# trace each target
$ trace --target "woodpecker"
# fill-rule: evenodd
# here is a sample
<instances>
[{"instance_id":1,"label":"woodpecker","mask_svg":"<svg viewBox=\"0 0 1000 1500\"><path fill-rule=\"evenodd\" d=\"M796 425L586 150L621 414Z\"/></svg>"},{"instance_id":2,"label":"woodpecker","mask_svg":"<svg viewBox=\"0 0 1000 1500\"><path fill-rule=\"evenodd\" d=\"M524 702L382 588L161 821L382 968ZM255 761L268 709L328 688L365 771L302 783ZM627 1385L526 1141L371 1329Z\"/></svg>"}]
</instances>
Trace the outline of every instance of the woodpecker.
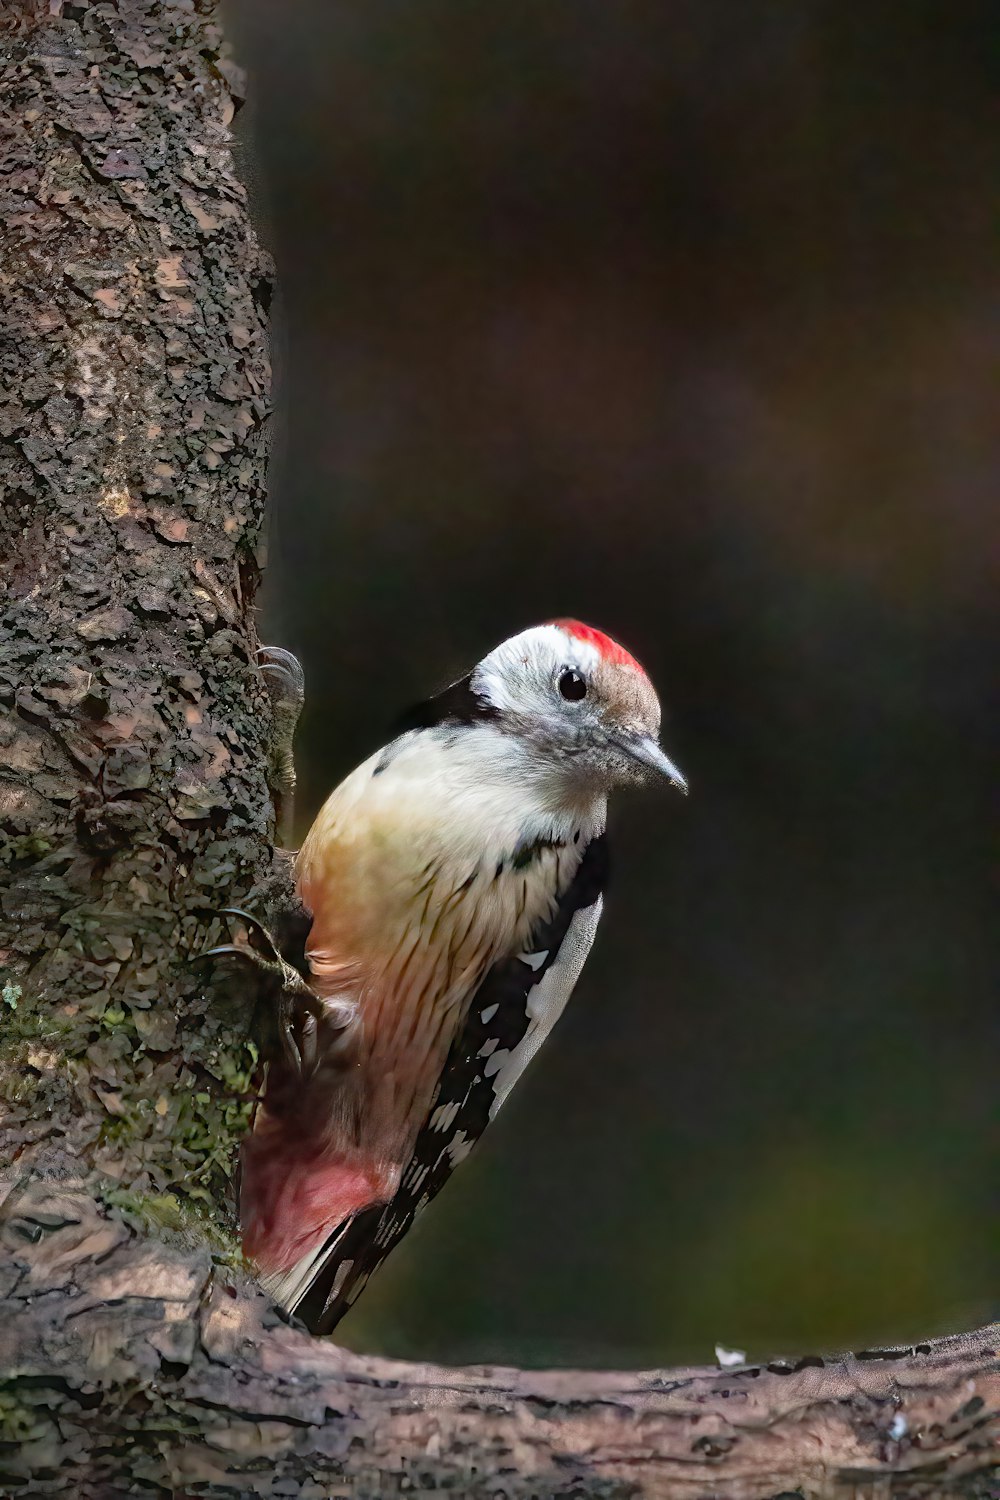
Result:
<instances>
[{"instance_id":1,"label":"woodpecker","mask_svg":"<svg viewBox=\"0 0 1000 1500\"><path fill-rule=\"evenodd\" d=\"M302 977L283 964L289 983L307 1002L297 1044L272 1060L241 1164L240 1211L245 1252L276 1302L316 1332L330 1332L372 1274L479 1139L561 1014L587 958L601 914L607 863L607 794L618 784L663 778L686 794L687 781L659 745L660 704L645 671L623 647L593 627L565 618L525 630L497 646L467 675L405 716L394 738L351 773L327 798L294 863L297 894L310 918Z\"/></svg>"}]
</instances>

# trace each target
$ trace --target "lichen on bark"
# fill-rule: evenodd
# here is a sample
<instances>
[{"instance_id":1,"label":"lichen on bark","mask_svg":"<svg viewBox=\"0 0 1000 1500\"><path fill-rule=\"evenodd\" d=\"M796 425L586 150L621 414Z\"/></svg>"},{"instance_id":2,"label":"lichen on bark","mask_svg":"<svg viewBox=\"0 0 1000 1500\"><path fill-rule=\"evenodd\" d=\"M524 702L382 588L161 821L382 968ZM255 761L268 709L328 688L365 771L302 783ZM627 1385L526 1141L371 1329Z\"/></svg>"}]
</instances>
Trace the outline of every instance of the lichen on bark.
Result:
<instances>
[{"instance_id":1,"label":"lichen on bark","mask_svg":"<svg viewBox=\"0 0 1000 1500\"><path fill-rule=\"evenodd\" d=\"M124 1207L182 1224L190 1208L214 1220L217 1234L230 1228L233 1155L248 1118L256 1060L239 985L218 985L192 959L219 930L215 913L226 898L246 892L267 865L273 820L265 778L268 699L252 665L269 399L266 317L271 272L248 227L244 191L232 169L228 129L235 105L213 6L181 0L120 0L119 4L14 6L0 21L0 450L2 586L0 617L0 1004L0 1165L23 1181L28 1173L100 1174Z\"/></svg>"}]
</instances>

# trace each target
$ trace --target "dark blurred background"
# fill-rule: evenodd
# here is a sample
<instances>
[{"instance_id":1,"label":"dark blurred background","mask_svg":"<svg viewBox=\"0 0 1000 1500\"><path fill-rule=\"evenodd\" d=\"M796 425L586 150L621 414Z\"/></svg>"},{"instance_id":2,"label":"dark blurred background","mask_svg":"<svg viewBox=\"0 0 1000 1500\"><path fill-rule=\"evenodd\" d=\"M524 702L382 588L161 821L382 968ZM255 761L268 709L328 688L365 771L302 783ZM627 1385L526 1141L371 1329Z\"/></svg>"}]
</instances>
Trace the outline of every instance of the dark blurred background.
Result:
<instances>
[{"instance_id":1,"label":"dark blurred background","mask_svg":"<svg viewBox=\"0 0 1000 1500\"><path fill-rule=\"evenodd\" d=\"M623 797L614 811L616 875L596 949L561 1028L482 1145L382 1272L342 1329L354 1346L453 1360L646 1364L710 1358L717 1339L759 1355L910 1339L998 1313L997 1010L988 979L986 871L989 700L998 443L997 47L995 7L984 3L780 4L765 0L284 0L239 0L229 22L254 98L245 116L259 220L279 271L273 518L262 633L303 657L310 687L300 747L302 827L337 779L378 744L398 709L463 671L502 636L554 615L577 614L618 636L645 662L667 705L666 745L690 777L692 796Z\"/></svg>"}]
</instances>

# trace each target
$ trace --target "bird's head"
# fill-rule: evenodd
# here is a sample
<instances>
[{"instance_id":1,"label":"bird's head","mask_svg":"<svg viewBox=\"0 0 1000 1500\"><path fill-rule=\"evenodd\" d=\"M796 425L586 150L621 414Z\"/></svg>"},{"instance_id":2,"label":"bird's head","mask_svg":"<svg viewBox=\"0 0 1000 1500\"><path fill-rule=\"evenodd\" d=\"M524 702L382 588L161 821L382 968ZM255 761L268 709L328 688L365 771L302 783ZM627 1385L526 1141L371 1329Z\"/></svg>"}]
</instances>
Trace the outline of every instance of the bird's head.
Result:
<instances>
[{"instance_id":1,"label":"bird's head","mask_svg":"<svg viewBox=\"0 0 1000 1500\"><path fill-rule=\"evenodd\" d=\"M687 780L658 744L661 714L658 698L643 668L624 648L602 632L574 620L561 619L526 630L499 645L484 658L467 679L469 691L498 728L518 736L530 754L573 781L603 788L630 781L646 781L662 776L686 794Z\"/></svg>"}]
</instances>

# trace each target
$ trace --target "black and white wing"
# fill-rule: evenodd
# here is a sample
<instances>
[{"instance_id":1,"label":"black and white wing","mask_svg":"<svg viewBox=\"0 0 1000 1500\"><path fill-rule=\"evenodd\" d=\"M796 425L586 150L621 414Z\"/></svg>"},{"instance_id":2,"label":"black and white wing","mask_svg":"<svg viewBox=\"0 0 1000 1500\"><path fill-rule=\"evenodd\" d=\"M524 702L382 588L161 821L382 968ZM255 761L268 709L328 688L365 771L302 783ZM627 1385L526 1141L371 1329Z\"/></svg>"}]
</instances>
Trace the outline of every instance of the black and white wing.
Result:
<instances>
[{"instance_id":1,"label":"black and white wing","mask_svg":"<svg viewBox=\"0 0 1000 1500\"><path fill-rule=\"evenodd\" d=\"M468 1155L562 1012L590 950L600 916L607 869L606 834L592 839L554 915L534 933L527 952L493 966L471 1002L465 1024L453 1043L428 1119L420 1132L396 1194L388 1204L367 1208L340 1226L303 1268L288 1308L315 1333L329 1333L358 1296L369 1278L408 1230L417 1214L441 1189L458 1163Z\"/></svg>"}]
</instances>

